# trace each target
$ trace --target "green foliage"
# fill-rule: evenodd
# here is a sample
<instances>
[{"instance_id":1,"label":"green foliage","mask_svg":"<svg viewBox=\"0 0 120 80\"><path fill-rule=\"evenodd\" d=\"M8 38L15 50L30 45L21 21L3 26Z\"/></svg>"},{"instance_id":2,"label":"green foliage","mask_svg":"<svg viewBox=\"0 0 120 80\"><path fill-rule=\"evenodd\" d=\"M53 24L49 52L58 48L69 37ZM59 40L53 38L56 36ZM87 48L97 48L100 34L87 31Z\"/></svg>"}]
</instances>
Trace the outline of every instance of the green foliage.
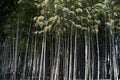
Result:
<instances>
[{"instance_id":1,"label":"green foliage","mask_svg":"<svg viewBox=\"0 0 120 80\"><path fill-rule=\"evenodd\" d=\"M113 27L117 29L118 29L119 25L120 9L118 5L115 5L116 2L113 0L75 0L42 0L38 1L32 0L27 1L25 0L19 0L15 3L17 4L16 8L18 8L10 15L8 20L12 22L10 23L15 26L17 25L17 21L19 18L19 25L26 28L26 26L28 26L31 20L33 30L35 30L36 27L38 29L37 30L32 32L35 34L40 34L44 32L45 31L50 33L59 34L63 34L69 32L70 29L73 28L73 32L77 29L82 30L86 30L89 26L92 32L93 31L98 31L96 32L100 31L96 29L96 25L98 27L97 29L99 29L100 26L101 28L101 25L109 27ZM35 22L35 25L32 23ZM6 10L9 8L5 8ZM3 2L0 5L1 6ZM37 26L35 27L33 26Z\"/></svg>"},{"instance_id":2,"label":"green foliage","mask_svg":"<svg viewBox=\"0 0 120 80\"><path fill-rule=\"evenodd\" d=\"M73 31L75 29L86 30L88 26L88 24L91 29L91 30L99 32L98 31L95 27L97 26L100 27L104 19L104 23L107 26L112 26L114 19L112 19L105 21L107 19L106 14L107 16L107 12L112 12L114 14L113 17L116 16L118 16L118 7L114 8L113 9L114 1L114 0L96 0L95 1L89 0L84 1L82 0L74 0L76 1L68 0L50 0L52 1L47 0L43 0L42 2L37 4L36 7L40 6L38 7L42 10L40 10L39 16L37 16L33 19L36 21L36 26L40 26L41 27L41 31L43 30L51 32L56 32L56 34L60 34L62 31L63 33L69 30L69 28L73 27ZM102 17L103 19L100 18Z\"/></svg>"}]
</instances>

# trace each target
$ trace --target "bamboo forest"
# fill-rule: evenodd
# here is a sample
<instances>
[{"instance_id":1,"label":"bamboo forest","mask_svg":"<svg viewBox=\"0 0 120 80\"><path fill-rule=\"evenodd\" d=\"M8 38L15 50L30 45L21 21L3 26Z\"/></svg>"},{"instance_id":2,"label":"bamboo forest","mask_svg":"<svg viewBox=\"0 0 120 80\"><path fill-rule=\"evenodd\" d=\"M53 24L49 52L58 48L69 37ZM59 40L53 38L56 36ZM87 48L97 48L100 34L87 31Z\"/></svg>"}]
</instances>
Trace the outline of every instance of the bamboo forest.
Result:
<instances>
[{"instance_id":1,"label":"bamboo forest","mask_svg":"<svg viewBox=\"0 0 120 80\"><path fill-rule=\"evenodd\" d=\"M120 80L120 0L0 0L0 80Z\"/></svg>"}]
</instances>

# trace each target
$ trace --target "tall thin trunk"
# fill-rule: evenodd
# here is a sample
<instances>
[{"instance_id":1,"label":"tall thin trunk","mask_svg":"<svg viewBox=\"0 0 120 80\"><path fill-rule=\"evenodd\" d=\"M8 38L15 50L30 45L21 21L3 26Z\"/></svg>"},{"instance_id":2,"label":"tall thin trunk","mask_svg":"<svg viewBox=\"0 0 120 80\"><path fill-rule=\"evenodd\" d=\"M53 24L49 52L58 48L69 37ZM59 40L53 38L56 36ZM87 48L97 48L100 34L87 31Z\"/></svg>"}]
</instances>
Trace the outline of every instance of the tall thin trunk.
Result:
<instances>
[{"instance_id":1,"label":"tall thin trunk","mask_svg":"<svg viewBox=\"0 0 120 80\"><path fill-rule=\"evenodd\" d=\"M14 38L13 27L12 30L12 55L14 56L15 52L15 42ZM13 72L12 80L13 79L14 80L14 64L15 62L14 57L12 59L12 65L11 63L12 68L11 66L11 72Z\"/></svg>"},{"instance_id":2,"label":"tall thin trunk","mask_svg":"<svg viewBox=\"0 0 120 80\"><path fill-rule=\"evenodd\" d=\"M107 44L108 46L107 39L107 32L105 30L105 78L107 78L107 63L108 65L107 60L107 54L108 56L107 49Z\"/></svg>"},{"instance_id":3,"label":"tall thin trunk","mask_svg":"<svg viewBox=\"0 0 120 80\"><path fill-rule=\"evenodd\" d=\"M50 49L50 80L53 80L53 71L54 59L53 60L54 56L53 58L54 53L53 55L54 51L53 43L54 45L53 40L53 36L51 34L51 38Z\"/></svg>"},{"instance_id":4,"label":"tall thin trunk","mask_svg":"<svg viewBox=\"0 0 120 80\"><path fill-rule=\"evenodd\" d=\"M112 59L112 45L111 41L112 43L111 38L111 28L109 31L109 46L110 44L109 51L110 49L109 53L109 57L110 67L109 73L110 77L111 80L112 78L112 68L113 70L112 66L112 62L113 64Z\"/></svg>"},{"instance_id":5,"label":"tall thin trunk","mask_svg":"<svg viewBox=\"0 0 120 80\"><path fill-rule=\"evenodd\" d=\"M46 76L45 72L45 69L46 65L45 67L46 57L46 32L44 32L44 53L43 57L44 55L43 64L43 80L45 80L45 74Z\"/></svg>"},{"instance_id":6,"label":"tall thin trunk","mask_svg":"<svg viewBox=\"0 0 120 80\"><path fill-rule=\"evenodd\" d=\"M34 51L34 47L33 49L34 43L34 38L32 37L30 48L30 60L31 58L30 63L31 63L30 66L30 72L29 77L32 78L32 75L31 77L33 70L33 63L34 57L33 59L34 53L33 55Z\"/></svg>"},{"instance_id":7,"label":"tall thin trunk","mask_svg":"<svg viewBox=\"0 0 120 80\"><path fill-rule=\"evenodd\" d=\"M10 40L10 58L9 56L10 60L9 66L10 64L9 68L10 66L10 74L12 71L11 72L12 68L12 56L13 58L12 49L12 45L11 41L13 40ZM11 80L11 75L10 78ZM12 37L11 36L11 38L12 38Z\"/></svg>"},{"instance_id":8,"label":"tall thin trunk","mask_svg":"<svg viewBox=\"0 0 120 80\"><path fill-rule=\"evenodd\" d=\"M116 55L115 56L116 62L116 66L115 70L116 68L115 72L116 70L116 76L118 80L119 72L119 66L117 58L119 58L117 56L119 53L118 48L118 44L116 42L115 47L115 51Z\"/></svg>"},{"instance_id":9,"label":"tall thin trunk","mask_svg":"<svg viewBox=\"0 0 120 80\"><path fill-rule=\"evenodd\" d=\"M26 45L25 57L24 61L23 72L23 80L25 80L25 76L26 64L28 51L29 41L30 33L30 29L32 28L29 28L28 36L27 40Z\"/></svg>"},{"instance_id":10,"label":"tall thin trunk","mask_svg":"<svg viewBox=\"0 0 120 80\"><path fill-rule=\"evenodd\" d=\"M117 70L118 72L117 64L116 55L115 46L114 37L114 33L113 31L111 35L112 37L112 53L113 65L112 63L113 68L114 78L114 80L118 80L118 74Z\"/></svg>"},{"instance_id":11,"label":"tall thin trunk","mask_svg":"<svg viewBox=\"0 0 120 80\"><path fill-rule=\"evenodd\" d=\"M69 37L68 40L66 38L65 43L65 62L64 66L65 66L64 76L64 80L68 80L68 66L69 66L68 62L69 58L68 59L69 53Z\"/></svg>"},{"instance_id":12,"label":"tall thin trunk","mask_svg":"<svg viewBox=\"0 0 120 80\"><path fill-rule=\"evenodd\" d=\"M96 37L97 47L97 79L99 80L100 76L99 78L100 74L100 59L99 55L100 57L99 52L99 42L98 37L98 33L96 33Z\"/></svg>"},{"instance_id":13,"label":"tall thin trunk","mask_svg":"<svg viewBox=\"0 0 120 80\"><path fill-rule=\"evenodd\" d=\"M94 60L95 55L94 57L95 52L93 51L95 51L94 48L94 39L92 34L91 39L91 58L92 56L91 65L91 80L95 79L94 78L94 62L95 58Z\"/></svg>"},{"instance_id":14,"label":"tall thin trunk","mask_svg":"<svg viewBox=\"0 0 120 80\"><path fill-rule=\"evenodd\" d=\"M70 56L69 69L69 80L72 80L72 29L71 27L71 31L70 42Z\"/></svg>"},{"instance_id":15,"label":"tall thin trunk","mask_svg":"<svg viewBox=\"0 0 120 80\"><path fill-rule=\"evenodd\" d=\"M41 80L41 77L43 65L43 60L44 48L45 44L44 43L45 39L44 41L44 36L43 38L42 45L42 49L40 61L39 74L39 80Z\"/></svg>"},{"instance_id":16,"label":"tall thin trunk","mask_svg":"<svg viewBox=\"0 0 120 80\"><path fill-rule=\"evenodd\" d=\"M86 30L84 34L85 34L84 38L85 36L85 80L88 80L88 38Z\"/></svg>"},{"instance_id":17,"label":"tall thin trunk","mask_svg":"<svg viewBox=\"0 0 120 80\"><path fill-rule=\"evenodd\" d=\"M35 80L33 79L37 77L35 75L36 73L36 51L37 39L35 35L35 39L34 48L34 54L33 65L32 76L32 80Z\"/></svg>"},{"instance_id":18,"label":"tall thin trunk","mask_svg":"<svg viewBox=\"0 0 120 80\"><path fill-rule=\"evenodd\" d=\"M74 66L73 75L73 79L76 79L76 75L77 67L77 31L76 29L75 38L75 42L74 55Z\"/></svg>"},{"instance_id":19,"label":"tall thin trunk","mask_svg":"<svg viewBox=\"0 0 120 80\"><path fill-rule=\"evenodd\" d=\"M57 44L57 40L55 43L55 49L54 53L55 55L52 67L52 71L50 80L54 80L55 74L56 65L57 53L58 45Z\"/></svg>"},{"instance_id":20,"label":"tall thin trunk","mask_svg":"<svg viewBox=\"0 0 120 80\"><path fill-rule=\"evenodd\" d=\"M17 23L17 27L16 40L15 49L14 58L14 62L15 60L14 65L14 74L13 72L14 76L14 80L16 80L16 73L17 65L17 61L18 49L18 42L19 38L18 40L19 36L19 25L18 24L20 23Z\"/></svg>"},{"instance_id":21,"label":"tall thin trunk","mask_svg":"<svg viewBox=\"0 0 120 80\"><path fill-rule=\"evenodd\" d=\"M60 46L61 42L59 37L58 44L57 57L56 62L55 75L54 80L59 80L59 70L60 58Z\"/></svg>"},{"instance_id":22,"label":"tall thin trunk","mask_svg":"<svg viewBox=\"0 0 120 80\"><path fill-rule=\"evenodd\" d=\"M88 27L88 74L89 80L91 80L91 36L90 27Z\"/></svg>"}]
</instances>

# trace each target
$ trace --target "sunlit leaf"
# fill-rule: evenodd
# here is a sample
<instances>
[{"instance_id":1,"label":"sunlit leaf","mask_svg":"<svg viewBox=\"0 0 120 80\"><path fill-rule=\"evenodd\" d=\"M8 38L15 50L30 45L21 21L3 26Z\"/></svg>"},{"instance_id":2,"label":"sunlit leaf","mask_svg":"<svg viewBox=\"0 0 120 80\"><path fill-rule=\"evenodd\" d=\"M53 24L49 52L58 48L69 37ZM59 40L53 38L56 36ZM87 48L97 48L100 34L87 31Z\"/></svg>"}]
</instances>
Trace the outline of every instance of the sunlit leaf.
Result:
<instances>
[{"instance_id":1,"label":"sunlit leaf","mask_svg":"<svg viewBox=\"0 0 120 80\"><path fill-rule=\"evenodd\" d=\"M48 25L47 27L46 25L44 30L47 32L47 31L51 31L52 25Z\"/></svg>"},{"instance_id":2,"label":"sunlit leaf","mask_svg":"<svg viewBox=\"0 0 120 80\"><path fill-rule=\"evenodd\" d=\"M82 3L78 2L78 6L81 7L82 7Z\"/></svg>"},{"instance_id":3,"label":"sunlit leaf","mask_svg":"<svg viewBox=\"0 0 120 80\"><path fill-rule=\"evenodd\" d=\"M40 21L44 20L44 16L39 16L38 19L38 21Z\"/></svg>"},{"instance_id":4,"label":"sunlit leaf","mask_svg":"<svg viewBox=\"0 0 120 80\"><path fill-rule=\"evenodd\" d=\"M53 16L55 17L50 17L48 21L52 23L53 23L57 20L58 16Z\"/></svg>"},{"instance_id":5,"label":"sunlit leaf","mask_svg":"<svg viewBox=\"0 0 120 80\"><path fill-rule=\"evenodd\" d=\"M95 20L95 23L100 24L102 22L99 20Z\"/></svg>"},{"instance_id":6,"label":"sunlit leaf","mask_svg":"<svg viewBox=\"0 0 120 80\"><path fill-rule=\"evenodd\" d=\"M81 29L83 27L81 25L77 24L73 25L77 28Z\"/></svg>"},{"instance_id":7,"label":"sunlit leaf","mask_svg":"<svg viewBox=\"0 0 120 80\"><path fill-rule=\"evenodd\" d=\"M78 8L74 10L78 13L80 13L84 11L80 8Z\"/></svg>"},{"instance_id":8,"label":"sunlit leaf","mask_svg":"<svg viewBox=\"0 0 120 80\"><path fill-rule=\"evenodd\" d=\"M44 32L44 30L40 31L35 31L32 33L36 34L40 34Z\"/></svg>"}]
</instances>

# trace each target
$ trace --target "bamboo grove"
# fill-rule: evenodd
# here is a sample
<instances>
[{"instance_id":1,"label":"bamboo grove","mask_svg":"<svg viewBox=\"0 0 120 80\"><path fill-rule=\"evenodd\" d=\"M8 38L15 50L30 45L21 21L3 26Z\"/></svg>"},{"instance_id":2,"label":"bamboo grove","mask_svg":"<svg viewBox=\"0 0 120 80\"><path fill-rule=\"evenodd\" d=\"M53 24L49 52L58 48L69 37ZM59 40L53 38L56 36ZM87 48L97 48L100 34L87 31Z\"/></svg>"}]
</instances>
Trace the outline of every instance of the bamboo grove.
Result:
<instances>
[{"instance_id":1,"label":"bamboo grove","mask_svg":"<svg viewBox=\"0 0 120 80\"><path fill-rule=\"evenodd\" d=\"M14 10L12 10L9 14L5 14L6 16L3 23L1 18L0 34L1 38L0 45L0 79L3 80L7 79L8 80L77 80L81 79L86 80L98 80L103 79L101 80L107 79L116 80L120 79L120 4L119 0L28 0L18 0L14 6ZM9 11L7 7L3 10ZM1 2L0 6L3 4Z\"/></svg>"}]
</instances>

